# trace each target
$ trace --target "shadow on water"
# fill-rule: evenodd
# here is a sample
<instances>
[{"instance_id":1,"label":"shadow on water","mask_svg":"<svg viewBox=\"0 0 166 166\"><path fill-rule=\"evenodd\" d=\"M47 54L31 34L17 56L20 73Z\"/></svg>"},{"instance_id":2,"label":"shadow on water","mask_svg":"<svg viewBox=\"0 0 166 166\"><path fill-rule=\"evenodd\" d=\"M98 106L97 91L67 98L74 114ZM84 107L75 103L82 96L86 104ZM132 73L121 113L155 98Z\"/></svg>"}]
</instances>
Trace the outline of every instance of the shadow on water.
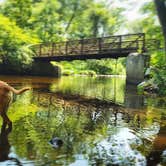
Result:
<instances>
[{"instance_id":1,"label":"shadow on water","mask_svg":"<svg viewBox=\"0 0 166 166\"><path fill-rule=\"evenodd\" d=\"M16 99L9 109L8 115L13 123L12 133L8 128L2 128L0 142L4 142L0 148L4 146L6 153L1 161L6 157L12 159L10 156L17 159L18 163L44 166L47 165L51 166L60 165L78 166L99 165L111 165L126 166L135 165L148 166L160 164L165 164L166 156L166 135L165 131L166 121L166 117L165 106L159 107L160 99L153 99L138 95L135 88L127 86L125 90L125 79L117 78L116 82L114 78L65 77L59 80L54 79L42 81L36 78L25 78L34 89L32 91L16 97ZM60 141L60 146L54 146L56 140ZM19 79L12 85L20 86ZM163 103L166 100L162 99ZM115 81L117 84L115 87ZM113 101L117 101L115 104Z\"/></svg>"}]
</instances>

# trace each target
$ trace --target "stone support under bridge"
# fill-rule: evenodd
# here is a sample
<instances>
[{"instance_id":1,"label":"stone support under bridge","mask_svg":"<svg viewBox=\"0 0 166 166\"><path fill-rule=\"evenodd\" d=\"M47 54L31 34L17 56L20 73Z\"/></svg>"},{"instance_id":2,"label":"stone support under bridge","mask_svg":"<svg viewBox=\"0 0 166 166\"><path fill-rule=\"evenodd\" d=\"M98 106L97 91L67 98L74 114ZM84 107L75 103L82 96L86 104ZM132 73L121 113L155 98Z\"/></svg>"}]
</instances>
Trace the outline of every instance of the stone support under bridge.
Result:
<instances>
[{"instance_id":1,"label":"stone support under bridge","mask_svg":"<svg viewBox=\"0 0 166 166\"><path fill-rule=\"evenodd\" d=\"M128 55L126 59L126 80L127 84L134 84L136 85L140 83L144 80L144 76L145 62L145 55L137 53L132 53Z\"/></svg>"},{"instance_id":2,"label":"stone support under bridge","mask_svg":"<svg viewBox=\"0 0 166 166\"><path fill-rule=\"evenodd\" d=\"M61 75L61 68L59 66L55 66L49 62L39 61L41 60L38 60L34 61L30 67L26 69L21 69L23 70L19 69L18 71L17 66L15 66L8 64L0 64L0 74L7 75L18 75L22 76L20 75L35 76L39 76L56 77L60 77Z\"/></svg>"},{"instance_id":3,"label":"stone support under bridge","mask_svg":"<svg viewBox=\"0 0 166 166\"><path fill-rule=\"evenodd\" d=\"M36 76L45 76L60 77L61 75L61 68L57 66L55 66L49 62L39 61L38 62L37 60L33 62L31 70L31 75Z\"/></svg>"}]
</instances>

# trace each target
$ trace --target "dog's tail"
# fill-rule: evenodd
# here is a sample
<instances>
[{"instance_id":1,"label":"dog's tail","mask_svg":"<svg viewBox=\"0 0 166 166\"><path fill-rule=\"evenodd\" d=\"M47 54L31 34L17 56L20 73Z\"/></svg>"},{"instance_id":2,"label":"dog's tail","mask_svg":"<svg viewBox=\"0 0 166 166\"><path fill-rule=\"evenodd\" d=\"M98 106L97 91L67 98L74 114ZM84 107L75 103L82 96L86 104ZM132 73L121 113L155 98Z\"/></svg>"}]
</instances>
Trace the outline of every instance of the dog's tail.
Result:
<instances>
[{"instance_id":1,"label":"dog's tail","mask_svg":"<svg viewBox=\"0 0 166 166\"><path fill-rule=\"evenodd\" d=\"M18 90L14 88L6 83L3 83L4 88L5 88L10 91L11 91L16 94L20 94L26 91L32 89L29 87L25 87L21 89Z\"/></svg>"},{"instance_id":2,"label":"dog's tail","mask_svg":"<svg viewBox=\"0 0 166 166\"><path fill-rule=\"evenodd\" d=\"M26 91L32 89L29 87L25 87L23 88L18 90L10 86L9 85L9 90L16 94L21 94Z\"/></svg>"},{"instance_id":3,"label":"dog's tail","mask_svg":"<svg viewBox=\"0 0 166 166\"><path fill-rule=\"evenodd\" d=\"M6 82L0 81L0 86L3 86L1 87L8 89L6 90L11 91L16 94L20 94L26 91L32 89L29 87L25 87L21 89L18 90L7 84Z\"/></svg>"}]
</instances>

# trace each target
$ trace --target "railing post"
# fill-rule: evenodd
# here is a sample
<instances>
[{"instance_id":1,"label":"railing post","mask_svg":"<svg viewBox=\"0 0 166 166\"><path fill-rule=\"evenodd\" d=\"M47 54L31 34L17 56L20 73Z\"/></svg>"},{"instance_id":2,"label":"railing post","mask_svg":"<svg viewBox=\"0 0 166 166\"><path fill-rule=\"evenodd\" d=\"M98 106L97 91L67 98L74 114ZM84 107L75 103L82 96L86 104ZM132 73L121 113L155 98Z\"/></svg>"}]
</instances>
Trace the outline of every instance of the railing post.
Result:
<instances>
[{"instance_id":1,"label":"railing post","mask_svg":"<svg viewBox=\"0 0 166 166\"><path fill-rule=\"evenodd\" d=\"M52 43L51 56L55 55L54 54L54 43Z\"/></svg>"},{"instance_id":2,"label":"railing post","mask_svg":"<svg viewBox=\"0 0 166 166\"><path fill-rule=\"evenodd\" d=\"M39 56L41 56L42 50L42 44L40 44L39 47Z\"/></svg>"},{"instance_id":3,"label":"railing post","mask_svg":"<svg viewBox=\"0 0 166 166\"><path fill-rule=\"evenodd\" d=\"M68 49L68 41L66 41L65 50L65 55L67 55Z\"/></svg>"},{"instance_id":4,"label":"railing post","mask_svg":"<svg viewBox=\"0 0 166 166\"><path fill-rule=\"evenodd\" d=\"M101 44L102 38L98 38L98 42L99 52L100 53L102 49L102 45Z\"/></svg>"},{"instance_id":5,"label":"railing post","mask_svg":"<svg viewBox=\"0 0 166 166\"><path fill-rule=\"evenodd\" d=\"M120 34L119 39L119 49L121 53L122 45L122 36Z\"/></svg>"},{"instance_id":6,"label":"railing post","mask_svg":"<svg viewBox=\"0 0 166 166\"><path fill-rule=\"evenodd\" d=\"M82 39L80 40L81 46L80 54L82 55L83 54L84 44L84 39Z\"/></svg>"},{"instance_id":7,"label":"railing post","mask_svg":"<svg viewBox=\"0 0 166 166\"><path fill-rule=\"evenodd\" d=\"M145 52L146 50L145 46L146 42L145 33L143 33L143 43L142 52Z\"/></svg>"},{"instance_id":8,"label":"railing post","mask_svg":"<svg viewBox=\"0 0 166 166\"><path fill-rule=\"evenodd\" d=\"M138 51L140 51L140 49L139 46L140 48L139 44L139 40L136 40L136 46Z\"/></svg>"}]
</instances>

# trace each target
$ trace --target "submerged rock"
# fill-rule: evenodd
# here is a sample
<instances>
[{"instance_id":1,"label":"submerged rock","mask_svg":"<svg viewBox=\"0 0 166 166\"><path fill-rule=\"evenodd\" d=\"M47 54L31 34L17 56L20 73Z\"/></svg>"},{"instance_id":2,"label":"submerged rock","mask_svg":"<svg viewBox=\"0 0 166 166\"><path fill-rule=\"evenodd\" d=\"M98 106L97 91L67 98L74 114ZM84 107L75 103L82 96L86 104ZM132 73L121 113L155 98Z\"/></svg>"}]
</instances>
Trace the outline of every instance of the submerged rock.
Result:
<instances>
[{"instance_id":1,"label":"submerged rock","mask_svg":"<svg viewBox=\"0 0 166 166\"><path fill-rule=\"evenodd\" d=\"M166 164L166 150L164 150L161 156L162 158L162 163Z\"/></svg>"},{"instance_id":2,"label":"submerged rock","mask_svg":"<svg viewBox=\"0 0 166 166\"><path fill-rule=\"evenodd\" d=\"M49 142L53 148L58 148L62 146L63 145L63 141L59 138L57 137L53 137L55 138L52 138Z\"/></svg>"}]
</instances>

